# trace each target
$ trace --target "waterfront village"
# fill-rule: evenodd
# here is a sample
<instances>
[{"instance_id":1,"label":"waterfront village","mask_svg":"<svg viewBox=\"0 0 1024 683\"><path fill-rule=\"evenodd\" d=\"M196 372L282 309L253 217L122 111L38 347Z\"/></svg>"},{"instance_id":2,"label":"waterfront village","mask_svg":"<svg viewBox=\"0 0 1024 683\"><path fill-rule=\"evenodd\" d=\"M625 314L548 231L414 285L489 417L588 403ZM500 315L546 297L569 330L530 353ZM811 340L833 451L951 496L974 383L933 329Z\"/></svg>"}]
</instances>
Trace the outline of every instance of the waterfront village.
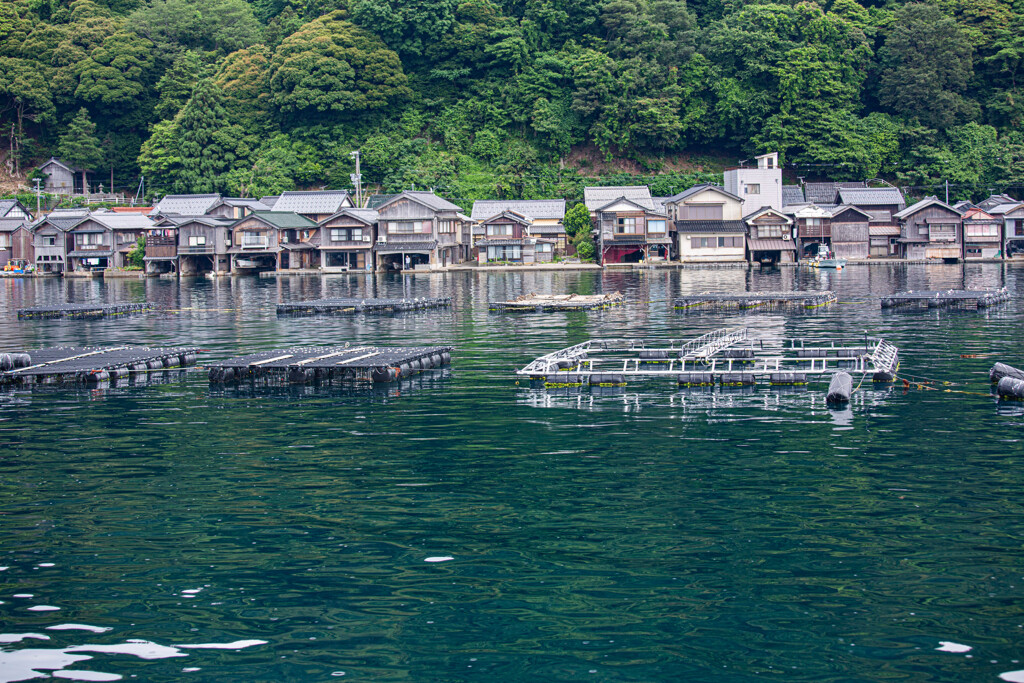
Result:
<instances>
[{"instance_id":1,"label":"waterfront village","mask_svg":"<svg viewBox=\"0 0 1024 683\"><path fill-rule=\"evenodd\" d=\"M932 195L908 205L902 190L882 182L812 182L785 185L777 154L757 156L755 165L724 170L722 184L700 184L668 197L654 197L647 186L586 187L583 200L590 222L594 259L580 259L565 224L567 200L484 200L462 207L428 190L362 197L345 190L293 191L260 198L230 198L216 194L166 195L152 206L58 209L36 216L18 200L0 200L0 263L22 264L18 272L63 276L286 274L362 272L397 270L428 271L496 267L588 267L645 265L791 265L822 253L854 263L891 259L919 262L946 262L1024 258L1024 203L999 193L979 202L948 203ZM71 194L80 171L55 158L42 165L48 192Z\"/></svg>"}]
</instances>

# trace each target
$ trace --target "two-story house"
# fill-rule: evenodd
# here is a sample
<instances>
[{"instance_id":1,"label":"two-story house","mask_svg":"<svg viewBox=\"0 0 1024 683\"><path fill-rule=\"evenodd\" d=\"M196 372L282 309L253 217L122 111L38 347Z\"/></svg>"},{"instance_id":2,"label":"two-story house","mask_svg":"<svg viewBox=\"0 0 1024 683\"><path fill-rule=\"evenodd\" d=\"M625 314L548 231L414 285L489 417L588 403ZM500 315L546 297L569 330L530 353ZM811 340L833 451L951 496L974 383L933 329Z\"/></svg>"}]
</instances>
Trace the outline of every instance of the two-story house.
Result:
<instances>
[{"instance_id":1,"label":"two-story house","mask_svg":"<svg viewBox=\"0 0 1024 683\"><path fill-rule=\"evenodd\" d=\"M1013 201L993 205L985 211L1002 220L1002 254L1004 259L1019 259L1024 258L1024 203ZM979 204L980 209L982 204L986 204L987 200Z\"/></svg>"},{"instance_id":2,"label":"two-story house","mask_svg":"<svg viewBox=\"0 0 1024 683\"><path fill-rule=\"evenodd\" d=\"M473 228L475 246L478 239L485 237L486 231L481 222L505 211L509 211L529 218L531 222L529 229L529 236L554 241L556 254L565 254L567 245L565 229L562 223L567 205L564 199L543 200L481 200L474 202L470 218L476 222Z\"/></svg>"},{"instance_id":3,"label":"two-story house","mask_svg":"<svg viewBox=\"0 0 1024 683\"><path fill-rule=\"evenodd\" d=\"M476 246L478 263L482 264L499 262L525 264L552 262L555 248L555 240L533 237L532 232L533 218L511 210L504 210L479 222L485 233L483 238L477 241Z\"/></svg>"},{"instance_id":4,"label":"two-story house","mask_svg":"<svg viewBox=\"0 0 1024 683\"><path fill-rule=\"evenodd\" d=\"M745 244L746 226L742 219L743 200L721 187L711 184L700 184L665 199L664 206L669 219L674 221L677 242L675 251L680 261L686 263L715 262L743 262L745 258Z\"/></svg>"},{"instance_id":5,"label":"two-story house","mask_svg":"<svg viewBox=\"0 0 1024 683\"><path fill-rule=\"evenodd\" d=\"M900 256L909 259L938 259L952 261L960 261L963 252L962 229L962 216L960 212L932 196L924 199L894 214L901 227L901 234L897 241Z\"/></svg>"},{"instance_id":6,"label":"two-story house","mask_svg":"<svg viewBox=\"0 0 1024 683\"><path fill-rule=\"evenodd\" d=\"M32 245L32 235L28 221L24 218L0 218L0 269L11 260L24 260L30 265L34 263L34 251Z\"/></svg>"},{"instance_id":7,"label":"two-story house","mask_svg":"<svg viewBox=\"0 0 1024 683\"><path fill-rule=\"evenodd\" d=\"M832 247L831 211L811 202L798 207L792 206L787 207L785 213L793 218L795 226L795 234L798 257L814 257L820 250L830 251Z\"/></svg>"},{"instance_id":8,"label":"two-story house","mask_svg":"<svg viewBox=\"0 0 1024 683\"><path fill-rule=\"evenodd\" d=\"M597 226L597 253L599 262L603 264L634 263L654 258L669 258L671 245L667 214L657 211L647 186L614 186L610 187L588 187L584 189L584 202Z\"/></svg>"},{"instance_id":9,"label":"two-story house","mask_svg":"<svg viewBox=\"0 0 1024 683\"><path fill-rule=\"evenodd\" d=\"M104 210L93 212L72 227L66 234L71 241L68 254L68 272L101 270L108 268L124 268L130 265L129 254L135 248L139 241L153 226L153 222L148 217L137 214L120 214Z\"/></svg>"},{"instance_id":10,"label":"two-story house","mask_svg":"<svg viewBox=\"0 0 1024 683\"><path fill-rule=\"evenodd\" d=\"M170 215L157 220L147 234L145 257L147 273L176 272L180 275L187 276L206 273L227 274L230 270L230 258L228 251L230 244L229 228L236 221L230 218L214 216L192 216Z\"/></svg>"},{"instance_id":11,"label":"two-story house","mask_svg":"<svg viewBox=\"0 0 1024 683\"><path fill-rule=\"evenodd\" d=\"M40 273L61 274L67 269L67 257L71 240L68 236L68 231L90 214L87 209L79 208L77 209L57 209L38 219L31 225L32 237L32 249L34 254L36 270Z\"/></svg>"},{"instance_id":12,"label":"two-story house","mask_svg":"<svg viewBox=\"0 0 1024 683\"><path fill-rule=\"evenodd\" d=\"M782 263L795 263L797 259L797 246L793 235L794 227L793 219L780 211L766 206L743 217L747 227L747 253L749 262L776 265Z\"/></svg>"},{"instance_id":13,"label":"two-story house","mask_svg":"<svg viewBox=\"0 0 1024 683\"><path fill-rule=\"evenodd\" d=\"M869 254L873 257L889 257L901 252L897 247L897 241L900 235L900 224L894 215L906 207L905 199L899 189L894 187L869 188L865 187L838 187L836 193L835 204L852 206L869 214Z\"/></svg>"},{"instance_id":14,"label":"two-story house","mask_svg":"<svg viewBox=\"0 0 1024 683\"><path fill-rule=\"evenodd\" d=\"M837 257L848 259L867 259L870 255L870 226L871 216L865 211L850 205L839 205L830 209L829 227L831 234L831 246Z\"/></svg>"},{"instance_id":15,"label":"two-story house","mask_svg":"<svg viewBox=\"0 0 1024 683\"><path fill-rule=\"evenodd\" d=\"M963 256L964 260L998 258L1002 252L1003 217L991 214L980 208L971 206L963 209L956 205L956 209L963 212Z\"/></svg>"},{"instance_id":16,"label":"two-story house","mask_svg":"<svg viewBox=\"0 0 1024 683\"><path fill-rule=\"evenodd\" d=\"M317 228L317 223L293 212L271 211L256 211L234 222L230 227L231 241L227 251L231 258L231 271L242 273L305 267L306 261L301 254L309 249L294 249L295 242L308 241ZM293 248L285 248L284 244L291 244Z\"/></svg>"},{"instance_id":17,"label":"two-story house","mask_svg":"<svg viewBox=\"0 0 1024 683\"><path fill-rule=\"evenodd\" d=\"M467 259L469 250L468 218L462 215L460 207L427 191L405 191L391 197L378 205L378 227L374 251L377 269L387 270L418 269L433 270L460 263Z\"/></svg>"},{"instance_id":18,"label":"two-story house","mask_svg":"<svg viewBox=\"0 0 1024 683\"><path fill-rule=\"evenodd\" d=\"M372 272L374 268L373 249L378 218L378 213L375 209L353 208L344 208L319 223L319 237L320 269L325 272L346 272L357 271Z\"/></svg>"}]
</instances>

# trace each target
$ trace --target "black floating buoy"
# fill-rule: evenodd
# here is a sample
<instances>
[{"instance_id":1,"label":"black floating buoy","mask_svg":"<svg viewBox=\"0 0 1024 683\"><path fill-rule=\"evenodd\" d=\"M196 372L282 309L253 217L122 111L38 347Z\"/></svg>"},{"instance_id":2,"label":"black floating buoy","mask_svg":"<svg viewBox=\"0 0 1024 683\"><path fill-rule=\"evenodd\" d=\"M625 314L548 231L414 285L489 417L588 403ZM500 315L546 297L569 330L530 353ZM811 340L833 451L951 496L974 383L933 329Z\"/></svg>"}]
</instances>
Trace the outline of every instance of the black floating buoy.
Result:
<instances>
[{"instance_id":1,"label":"black floating buoy","mask_svg":"<svg viewBox=\"0 0 1024 683\"><path fill-rule=\"evenodd\" d=\"M224 371L217 367L211 367L208 372L208 377L210 382L217 382L222 381L223 372Z\"/></svg>"},{"instance_id":2,"label":"black floating buoy","mask_svg":"<svg viewBox=\"0 0 1024 683\"><path fill-rule=\"evenodd\" d=\"M678 373L677 380L678 385L690 387L701 386L712 386L714 383L714 375L711 373L693 372Z\"/></svg>"},{"instance_id":3,"label":"black floating buoy","mask_svg":"<svg viewBox=\"0 0 1024 683\"><path fill-rule=\"evenodd\" d=\"M997 387L997 393L1000 398L1007 399L1020 400L1024 399L1024 379L1007 376L999 380Z\"/></svg>"},{"instance_id":4,"label":"black floating buoy","mask_svg":"<svg viewBox=\"0 0 1024 683\"><path fill-rule=\"evenodd\" d=\"M20 368L29 367L31 364L31 358L29 354L25 353L15 353L11 355L15 368Z\"/></svg>"},{"instance_id":5,"label":"black floating buoy","mask_svg":"<svg viewBox=\"0 0 1024 683\"><path fill-rule=\"evenodd\" d=\"M1004 377L1011 377L1017 379L1024 379L1024 372L1016 368L1000 362L996 362L990 370L990 379L992 383L998 383Z\"/></svg>"},{"instance_id":6,"label":"black floating buoy","mask_svg":"<svg viewBox=\"0 0 1024 683\"><path fill-rule=\"evenodd\" d=\"M371 378L374 382L383 383L395 381L399 375L399 368L387 366L376 366L371 372Z\"/></svg>"},{"instance_id":7,"label":"black floating buoy","mask_svg":"<svg viewBox=\"0 0 1024 683\"><path fill-rule=\"evenodd\" d=\"M833 374L826 397L827 404L840 404L849 402L853 391L852 378L849 373L843 372Z\"/></svg>"}]
</instances>

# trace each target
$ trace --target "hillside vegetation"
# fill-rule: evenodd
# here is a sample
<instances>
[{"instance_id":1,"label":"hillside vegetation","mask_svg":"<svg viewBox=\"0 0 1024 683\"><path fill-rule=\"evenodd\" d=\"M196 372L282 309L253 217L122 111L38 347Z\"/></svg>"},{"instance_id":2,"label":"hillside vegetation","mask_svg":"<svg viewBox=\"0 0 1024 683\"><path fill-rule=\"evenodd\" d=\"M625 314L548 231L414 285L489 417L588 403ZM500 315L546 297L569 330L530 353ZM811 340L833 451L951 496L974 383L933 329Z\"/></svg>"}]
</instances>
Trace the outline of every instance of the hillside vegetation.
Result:
<instances>
[{"instance_id":1,"label":"hillside vegetation","mask_svg":"<svg viewBox=\"0 0 1024 683\"><path fill-rule=\"evenodd\" d=\"M590 175L603 182L653 182L655 195L678 191L694 180L712 179L717 159L778 150L793 174L839 180L884 177L924 189L948 180L960 196L1024 184L1024 84L1016 83L1024 54L1022 9L1005 0L943 0L920 2L747 3L736 0L276 0L5 0L0 6L0 124L14 172L60 151L125 187L144 173L150 192L222 192L249 197L299 187L350 187L351 149L361 149L364 181L385 191L431 187L454 198L577 196Z\"/></svg>"}]
</instances>

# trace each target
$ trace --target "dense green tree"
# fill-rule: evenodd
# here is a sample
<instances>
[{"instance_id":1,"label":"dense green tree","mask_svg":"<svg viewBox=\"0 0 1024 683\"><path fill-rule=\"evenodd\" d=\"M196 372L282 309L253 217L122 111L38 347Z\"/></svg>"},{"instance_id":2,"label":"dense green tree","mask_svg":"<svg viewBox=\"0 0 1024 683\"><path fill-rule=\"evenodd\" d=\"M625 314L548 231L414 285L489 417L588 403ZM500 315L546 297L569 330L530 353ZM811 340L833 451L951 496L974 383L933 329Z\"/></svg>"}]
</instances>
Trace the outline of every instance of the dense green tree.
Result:
<instances>
[{"instance_id":1,"label":"dense green tree","mask_svg":"<svg viewBox=\"0 0 1024 683\"><path fill-rule=\"evenodd\" d=\"M0 120L10 120L12 124L10 139L10 157L13 163L12 170L16 173L20 173L22 153L26 138L25 125L26 121L41 123L51 121L56 112L48 76L53 70L26 59L0 57Z\"/></svg>"},{"instance_id":2,"label":"dense green tree","mask_svg":"<svg viewBox=\"0 0 1024 683\"><path fill-rule=\"evenodd\" d=\"M156 46L160 58L168 64L179 54L188 50L205 51L223 55L256 44L261 38L262 29L255 17L252 6L244 0L152 0L150 5L140 9L131 15L131 24L135 31L151 40Z\"/></svg>"},{"instance_id":3,"label":"dense green tree","mask_svg":"<svg viewBox=\"0 0 1024 683\"><path fill-rule=\"evenodd\" d=\"M160 98L154 108L154 114L159 119L166 119L173 118L189 99L197 82L203 78L209 75L209 67L196 51L187 51L178 55L172 64L163 74L156 84L156 90Z\"/></svg>"},{"instance_id":4,"label":"dense green tree","mask_svg":"<svg viewBox=\"0 0 1024 683\"><path fill-rule=\"evenodd\" d=\"M371 110L384 108L411 96L407 80L397 55L386 47L377 37L345 20L345 13L338 11L310 22L299 31L286 39L277 49L269 66L269 83L272 102L285 117L293 115L352 116Z\"/></svg>"},{"instance_id":5,"label":"dense green tree","mask_svg":"<svg viewBox=\"0 0 1024 683\"><path fill-rule=\"evenodd\" d=\"M967 35L952 18L943 15L937 7L921 3L911 3L898 9L885 41L878 54L881 67L878 90L879 101L897 114L910 118L917 118L926 126L945 128L976 115L977 105L963 96L973 72L972 56L973 48Z\"/></svg>"},{"instance_id":6,"label":"dense green tree","mask_svg":"<svg viewBox=\"0 0 1024 683\"><path fill-rule=\"evenodd\" d=\"M421 58L427 53L430 44L442 39L453 29L456 23L456 9L459 3L455 0L404 0L400 2L391 0L354 0L351 4L352 20L364 29L379 35L390 48L406 58L416 59Z\"/></svg>"},{"instance_id":7,"label":"dense green tree","mask_svg":"<svg viewBox=\"0 0 1024 683\"><path fill-rule=\"evenodd\" d=\"M90 118L87 110L83 107L77 113L60 139L57 149L58 154L64 161L82 169L83 183L83 188L88 188L87 175L88 171L97 169L103 161L103 151L100 140L96 135L96 126Z\"/></svg>"},{"instance_id":8,"label":"dense green tree","mask_svg":"<svg viewBox=\"0 0 1024 683\"><path fill-rule=\"evenodd\" d=\"M574 240L578 235L585 234L589 234L592 228L592 224L590 214L585 205L580 202L567 210L562 222L567 236L570 241Z\"/></svg>"}]
</instances>

